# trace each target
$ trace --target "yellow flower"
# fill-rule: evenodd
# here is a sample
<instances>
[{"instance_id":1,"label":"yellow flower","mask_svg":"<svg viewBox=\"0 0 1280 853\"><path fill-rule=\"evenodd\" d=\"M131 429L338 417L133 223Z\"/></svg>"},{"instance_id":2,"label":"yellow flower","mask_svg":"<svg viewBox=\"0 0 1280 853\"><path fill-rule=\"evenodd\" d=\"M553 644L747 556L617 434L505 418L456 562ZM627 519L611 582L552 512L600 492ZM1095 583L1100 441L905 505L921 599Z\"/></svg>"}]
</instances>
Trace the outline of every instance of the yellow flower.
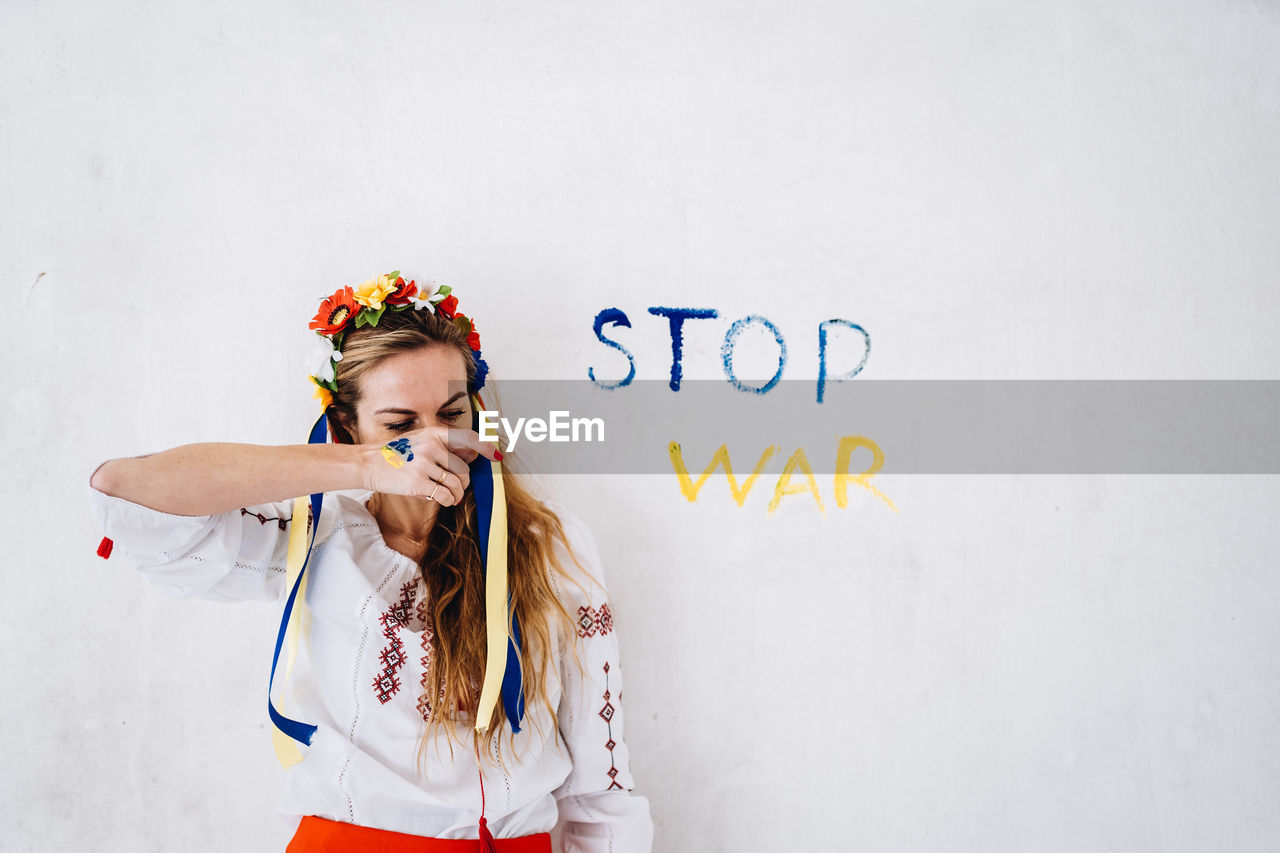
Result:
<instances>
[{"instance_id":1,"label":"yellow flower","mask_svg":"<svg viewBox=\"0 0 1280 853\"><path fill-rule=\"evenodd\" d=\"M327 411L327 409L332 403L332 395L329 389L319 384L315 377L311 376L310 378L315 386L315 391L314 396L320 400L322 404L322 411Z\"/></svg>"},{"instance_id":2,"label":"yellow flower","mask_svg":"<svg viewBox=\"0 0 1280 853\"><path fill-rule=\"evenodd\" d=\"M376 310L380 309L385 298L395 292L397 288L389 276L385 274L362 283L354 289L354 297L357 302L370 308Z\"/></svg>"}]
</instances>

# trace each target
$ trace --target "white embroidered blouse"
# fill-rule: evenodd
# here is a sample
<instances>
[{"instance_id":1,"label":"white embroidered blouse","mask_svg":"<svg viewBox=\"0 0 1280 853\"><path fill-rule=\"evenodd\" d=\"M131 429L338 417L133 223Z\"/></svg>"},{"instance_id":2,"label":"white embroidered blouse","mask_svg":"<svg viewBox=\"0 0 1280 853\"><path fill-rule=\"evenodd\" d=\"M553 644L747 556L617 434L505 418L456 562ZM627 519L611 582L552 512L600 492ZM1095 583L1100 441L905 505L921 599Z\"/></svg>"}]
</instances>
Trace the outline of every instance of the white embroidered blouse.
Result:
<instances>
[{"instance_id":1,"label":"white embroidered blouse","mask_svg":"<svg viewBox=\"0 0 1280 853\"><path fill-rule=\"evenodd\" d=\"M459 721L451 756L445 731L439 730L426 759L426 779L415 771L417 745L431 710L420 683L433 646L424 603L417 598L417 563L388 546L366 505L370 492L327 492L307 569L306 622L293 670L283 687L284 654L276 674L275 704L282 715L319 727L302 760L287 769L278 811L294 823L307 814L400 832L440 838L477 838L481 799L479 772L469 736L475 719ZM562 742L557 744L545 707L528 697L520 732L513 736L521 756L502 755L509 773L494 763L484 763L485 818L495 838L550 832L562 814L564 853L651 853L653 826L647 797L635 794L623 729L621 660L598 550L590 529L560 502L545 502L560 518L575 554L599 584L583 577L557 540L557 558L586 591L550 572L558 596L575 619L585 682L569 650L557 642L554 652L560 684L553 675L546 687L557 712ZM266 503L206 516L180 516L155 510L89 487L91 507L104 532L145 577L173 599L194 597L221 601L284 600L286 556L292 501Z\"/></svg>"}]
</instances>

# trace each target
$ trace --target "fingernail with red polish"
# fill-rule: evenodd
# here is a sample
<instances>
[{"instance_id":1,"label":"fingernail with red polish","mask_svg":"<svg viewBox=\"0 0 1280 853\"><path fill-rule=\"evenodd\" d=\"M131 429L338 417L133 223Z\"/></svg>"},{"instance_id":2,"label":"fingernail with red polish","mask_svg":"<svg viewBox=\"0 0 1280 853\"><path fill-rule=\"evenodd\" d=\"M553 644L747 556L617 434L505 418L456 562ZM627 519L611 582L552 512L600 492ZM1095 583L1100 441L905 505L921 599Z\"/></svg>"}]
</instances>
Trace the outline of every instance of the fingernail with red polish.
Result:
<instances>
[{"instance_id":1,"label":"fingernail with red polish","mask_svg":"<svg viewBox=\"0 0 1280 853\"><path fill-rule=\"evenodd\" d=\"M503 460L503 455L501 451L495 449L495 459L499 461Z\"/></svg>"}]
</instances>

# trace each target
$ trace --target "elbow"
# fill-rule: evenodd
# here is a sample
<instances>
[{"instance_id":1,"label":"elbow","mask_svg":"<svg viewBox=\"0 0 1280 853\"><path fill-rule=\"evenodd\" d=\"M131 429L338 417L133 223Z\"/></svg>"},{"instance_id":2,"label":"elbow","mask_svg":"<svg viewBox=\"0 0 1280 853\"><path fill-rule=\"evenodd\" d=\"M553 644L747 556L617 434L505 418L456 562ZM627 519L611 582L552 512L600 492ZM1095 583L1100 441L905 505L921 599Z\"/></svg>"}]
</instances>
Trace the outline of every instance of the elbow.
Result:
<instances>
[{"instance_id":1,"label":"elbow","mask_svg":"<svg viewBox=\"0 0 1280 853\"><path fill-rule=\"evenodd\" d=\"M112 490L114 486L112 475L115 467L113 464L118 460L110 459L100 464L92 473L89 482L89 486L106 494L115 494Z\"/></svg>"}]
</instances>

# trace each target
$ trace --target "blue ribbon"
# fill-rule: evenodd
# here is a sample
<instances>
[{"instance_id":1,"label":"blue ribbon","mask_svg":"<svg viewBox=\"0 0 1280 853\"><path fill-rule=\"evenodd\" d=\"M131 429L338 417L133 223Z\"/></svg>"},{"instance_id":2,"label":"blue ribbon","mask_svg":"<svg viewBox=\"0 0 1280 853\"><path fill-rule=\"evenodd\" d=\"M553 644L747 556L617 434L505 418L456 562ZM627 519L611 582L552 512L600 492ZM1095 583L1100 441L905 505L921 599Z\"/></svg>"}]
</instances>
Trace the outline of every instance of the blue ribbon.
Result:
<instances>
[{"instance_id":1,"label":"blue ribbon","mask_svg":"<svg viewBox=\"0 0 1280 853\"><path fill-rule=\"evenodd\" d=\"M275 646L268 688L268 710L271 721L284 734L305 745L310 745L317 729L317 725L307 724L285 717L275 709L271 696L279 657L294 604L308 564L312 546L319 524L324 494L320 492L311 494L312 521L306 556L286 602ZM328 432L327 417L322 413L311 430L309 444L324 444L327 440ZM294 518L293 523L297 524L299 520Z\"/></svg>"}]
</instances>

